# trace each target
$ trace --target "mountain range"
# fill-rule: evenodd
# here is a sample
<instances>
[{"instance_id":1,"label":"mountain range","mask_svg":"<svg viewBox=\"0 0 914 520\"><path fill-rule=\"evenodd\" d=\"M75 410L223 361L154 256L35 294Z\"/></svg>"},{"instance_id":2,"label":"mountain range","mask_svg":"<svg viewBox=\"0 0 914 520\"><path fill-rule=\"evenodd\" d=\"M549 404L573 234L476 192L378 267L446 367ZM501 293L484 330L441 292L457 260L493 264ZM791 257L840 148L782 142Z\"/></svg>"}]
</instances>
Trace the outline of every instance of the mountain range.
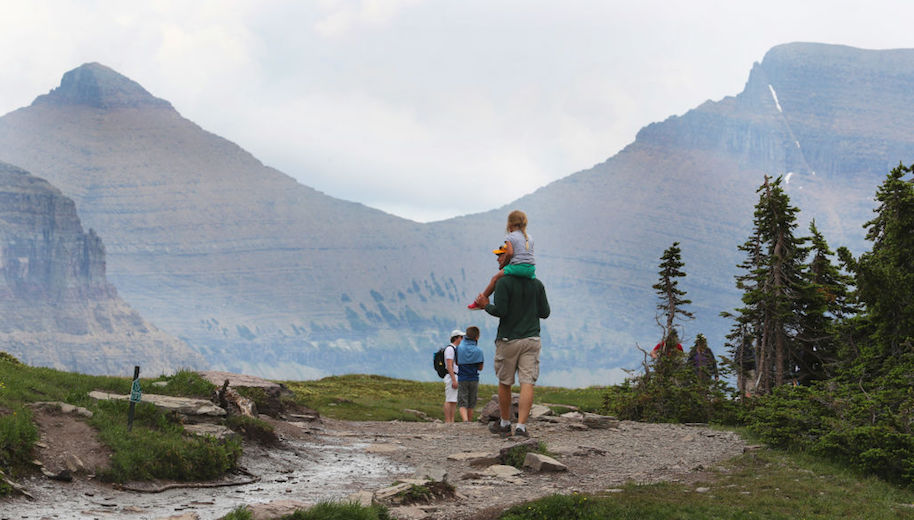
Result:
<instances>
[{"instance_id":1,"label":"mountain range","mask_svg":"<svg viewBox=\"0 0 914 520\"><path fill-rule=\"evenodd\" d=\"M546 286L554 314L543 323L543 383L574 386L618 382L622 368L638 368L645 349L659 339L654 285L662 252L679 241L687 275L681 282L697 319L681 324L686 343L702 331L717 354L723 354L723 337L730 325L717 314L739 304L733 281L741 258L736 246L748 238L757 189L765 175L782 176L804 224L813 218L833 247L865 248L862 224L870 217L875 189L888 171L914 154L914 137L908 130L914 120L914 50L873 51L833 45L797 43L774 47L751 70L743 92L644 127L630 146L593 168L569 175L503 207L434 223L420 224L318 192L267 166L237 145L205 131L133 81L98 63L88 63L66 73L59 86L27 106L0 117L0 159L46 180L74 202L81 221L103 240L107 254L107 277L125 301L158 328L180 339L202 358L204 367L300 380L330 373L364 372L431 380L430 356L452 328L479 324L491 360L495 319L464 308L496 269L490 250L503 240L506 213L518 207L528 213L537 251L537 273Z\"/></svg>"}]
</instances>

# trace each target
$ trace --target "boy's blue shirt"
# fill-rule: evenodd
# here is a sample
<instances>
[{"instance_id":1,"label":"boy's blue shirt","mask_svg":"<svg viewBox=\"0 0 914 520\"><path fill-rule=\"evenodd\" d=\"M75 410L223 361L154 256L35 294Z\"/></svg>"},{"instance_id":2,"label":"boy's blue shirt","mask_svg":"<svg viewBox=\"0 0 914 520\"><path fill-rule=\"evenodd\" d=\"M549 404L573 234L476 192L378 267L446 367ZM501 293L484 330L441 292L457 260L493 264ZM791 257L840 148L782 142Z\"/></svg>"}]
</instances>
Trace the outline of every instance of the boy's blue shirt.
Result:
<instances>
[{"instance_id":1,"label":"boy's blue shirt","mask_svg":"<svg viewBox=\"0 0 914 520\"><path fill-rule=\"evenodd\" d=\"M457 357L459 369L458 374L458 381L478 381L478 365L484 362L484 358L483 353L477 344L477 340L470 340L465 338L458 347L457 352Z\"/></svg>"}]
</instances>

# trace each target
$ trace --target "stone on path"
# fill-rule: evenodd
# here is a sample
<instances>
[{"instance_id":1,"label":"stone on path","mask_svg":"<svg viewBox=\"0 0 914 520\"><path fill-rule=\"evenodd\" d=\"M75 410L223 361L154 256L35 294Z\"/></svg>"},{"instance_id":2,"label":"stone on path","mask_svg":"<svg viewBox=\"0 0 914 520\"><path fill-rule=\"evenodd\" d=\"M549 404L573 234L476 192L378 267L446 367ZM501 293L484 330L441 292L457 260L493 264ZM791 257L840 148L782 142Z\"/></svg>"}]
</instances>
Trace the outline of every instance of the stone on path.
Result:
<instances>
[{"instance_id":1,"label":"stone on path","mask_svg":"<svg viewBox=\"0 0 914 520\"><path fill-rule=\"evenodd\" d=\"M539 453L527 452L523 465L532 469L537 472L556 472L567 471L568 467L553 458Z\"/></svg>"},{"instance_id":2,"label":"stone on path","mask_svg":"<svg viewBox=\"0 0 914 520\"><path fill-rule=\"evenodd\" d=\"M471 461L469 460L493 456L487 452L462 452L449 455L447 457L448 460L457 461Z\"/></svg>"},{"instance_id":3,"label":"stone on path","mask_svg":"<svg viewBox=\"0 0 914 520\"><path fill-rule=\"evenodd\" d=\"M522 473L522 471L512 466L499 464L496 464L488 467L480 473L487 476L492 476L500 478L513 477Z\"/></svg>"},{"instance_id":4,"label":"stone on path","mask_svg":"<svg viewBox=\"0 0 914 520\"><path fill-rule=\"evenodd\" d=\"M614 417L607 416L591 413L584 413L582 421L584 425L585 425L592 429L602 429L617 428L620 422Z\"/></svg>"}]
</instances>

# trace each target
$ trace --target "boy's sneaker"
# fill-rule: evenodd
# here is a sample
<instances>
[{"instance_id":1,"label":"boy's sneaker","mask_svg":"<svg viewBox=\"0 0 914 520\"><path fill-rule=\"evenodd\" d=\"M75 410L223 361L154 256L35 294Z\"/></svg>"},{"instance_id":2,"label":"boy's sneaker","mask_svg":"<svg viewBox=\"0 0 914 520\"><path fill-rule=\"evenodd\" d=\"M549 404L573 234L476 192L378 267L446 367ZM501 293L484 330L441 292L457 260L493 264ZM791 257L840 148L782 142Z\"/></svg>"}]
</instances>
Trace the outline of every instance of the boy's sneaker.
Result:
<instances>
[{"instance_id":1,"label":"boy's sneaker","mask_svg":"<svg viewBox=\"0 0 914 520\"><path fill-rule=\"evenodd\" d=\"M507 437L511 435L511 425L501 426L500 421L496 420L489 423L488 428L491 433L500 435L504 437Z\"/></svg>"},{"instance_id":2,"label":"boy's sneaker","mask_svg":"<svg viewBox=\"0 0 914 520\"><path fill-rule=\"evenodd\" d=\"M526 428L522 429L515 429L513 435L516 437L521 437L528 438L531 436L530 435Z\"/></svg>"},{"instance_id":3,"label":"boy's sneaker","mask_svg":"<svg viewBox=\"0 0 914 520\"><path fill-rule=\"evenodd\" d=\"M470 310L480 310L483 308L478 305L477 305L475 301L474 302L468 305L467 308Z\"/></svg>"}]
</instances>

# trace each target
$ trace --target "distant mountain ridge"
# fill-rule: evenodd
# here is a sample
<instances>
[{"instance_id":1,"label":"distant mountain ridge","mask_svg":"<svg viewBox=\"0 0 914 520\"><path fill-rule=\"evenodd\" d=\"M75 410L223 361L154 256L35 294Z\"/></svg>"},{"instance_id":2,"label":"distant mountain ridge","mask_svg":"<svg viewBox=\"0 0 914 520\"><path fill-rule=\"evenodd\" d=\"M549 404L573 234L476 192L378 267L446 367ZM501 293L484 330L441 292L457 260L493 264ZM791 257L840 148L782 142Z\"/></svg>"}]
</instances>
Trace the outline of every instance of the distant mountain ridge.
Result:
<instances>
[{"instance_id":1,"label":"distant mountain ridge","mask_svg":"<svg viewBox=\"0 0 914 520\"><path fill-rule=\"evenodd\" d=\"M907 129L914 118L914 50L868 51L839 46L797 43L774 47L751 71L744 92L645 127L628 147L603 163L555 182L500 209L430 224L419 224L319 193L266 166L236 145L204 131L132 81L96 63L67 72L59 88L0 119L0 158L44 177L75 200L81 219L98 232L108 248L109 278L143 316L189 343L217 367L272 377L304 378L327 373L370 372L429 380L432 374L426 359L451 327L481 324L490 360L494 319L464 309L496 268L489 250L501 240L508 210L525 209L537 244L537 270L547 287L554 314L544 323L543 382L550 384L593 384L618 376L618 367L637 367L641 357L634 345L649 346L659 338L653 289L660 255L673 241L680 241L688 275L683 283L698 319L683 325L686 341L703 331L718 355L728 324L717 315L739 303L732 282L740 258L736 246L747 238L757 189L764 175L790 175L788 189L805 222L814 217L833 246L863 247L862 223L869 217L874 190L890 167L914 155L914 138Z\"/></svg>"},{"instance_id":2,"label":"distant mountain ridge","mask_svg":"<svg viewBox=\"0 0 914 520\"><path fill-rule=\"evenodd\" d=\"M10 353L27 363L93 374L116 373L127 376L135 363L150 373L172 372L178 368L198 366L205 361L186 345L151 326L117 296L115 288L107 282L105 275L105 251L100 238L91 230L85 233L77 216L74 203L45 181L11 165L0 163L0 349Z\"/></svg>"}]
</instances>

